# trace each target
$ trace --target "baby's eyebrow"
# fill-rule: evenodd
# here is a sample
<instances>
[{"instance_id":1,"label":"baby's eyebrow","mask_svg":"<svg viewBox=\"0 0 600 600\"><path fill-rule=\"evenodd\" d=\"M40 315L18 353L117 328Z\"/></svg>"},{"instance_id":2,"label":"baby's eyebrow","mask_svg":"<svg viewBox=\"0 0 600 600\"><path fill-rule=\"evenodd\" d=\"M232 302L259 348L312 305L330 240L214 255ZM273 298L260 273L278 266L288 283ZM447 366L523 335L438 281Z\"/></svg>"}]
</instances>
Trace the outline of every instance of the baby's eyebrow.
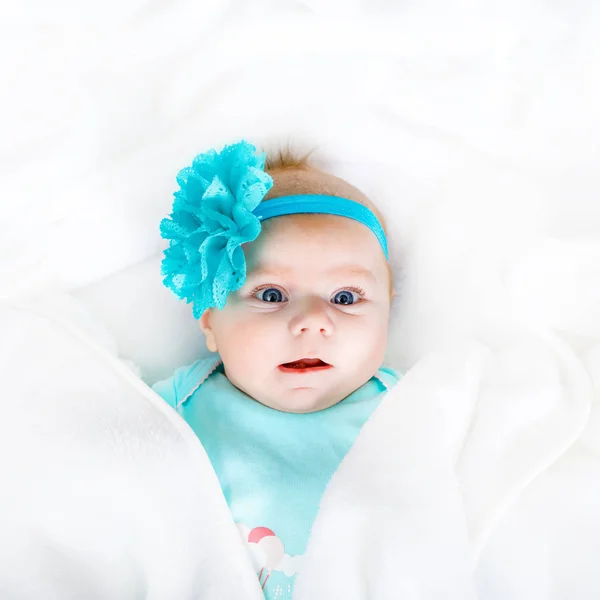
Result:
<instances>
[{"instance_id":1,"label":"baby's eyebrow","mask_svg":"<svg viewBox=\"0 0 600 600\"><path fill-rule=\"evenodd\" d=\"M333 274L341 274L351 276L356 276L365 278L375 282L376 278L371 271L363 267L352 265L348 266L340 267L333 269L328 273Z\"/></svg>"},{"instance_id":2,"label":"baby's eyebrow","mask_svg":"<svg viewBox=\"0 0 600 600\"><path fill-rule=\"evenodd\" d=\"M356 265L341 265L327 271L327 276L355 276L364 278L374 282L377 280L371 271L363 267ZM274 277L285 278L294 272L292 268L282 265L267 265L251 270L247 275L254 277Z\"/></svg>"}]
</instances>

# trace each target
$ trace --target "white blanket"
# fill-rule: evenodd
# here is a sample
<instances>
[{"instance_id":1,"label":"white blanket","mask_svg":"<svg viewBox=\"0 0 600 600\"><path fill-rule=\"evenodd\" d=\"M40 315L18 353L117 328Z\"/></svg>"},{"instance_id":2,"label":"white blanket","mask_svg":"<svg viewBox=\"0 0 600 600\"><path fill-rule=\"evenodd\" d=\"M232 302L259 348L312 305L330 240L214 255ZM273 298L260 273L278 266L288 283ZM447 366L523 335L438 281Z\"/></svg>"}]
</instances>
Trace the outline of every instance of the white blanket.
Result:
<instances>
[{"instance_id":1,"label":"white blanket","mask_svg":"<svg viewBox=\"0 0 600 600\"><path fill-rule=\"evenodd\" d=\"M111 352L74 324L69 329L29 310L2 307L0 329L3 333L1 370L7 384L3 392L3 416L0 426L3 490L0 505L0 597L7 600L44 599L232 598L259 598L262 594L209 462L195 435L175 412L124 366Z\"/></svg>"}]
</instances>

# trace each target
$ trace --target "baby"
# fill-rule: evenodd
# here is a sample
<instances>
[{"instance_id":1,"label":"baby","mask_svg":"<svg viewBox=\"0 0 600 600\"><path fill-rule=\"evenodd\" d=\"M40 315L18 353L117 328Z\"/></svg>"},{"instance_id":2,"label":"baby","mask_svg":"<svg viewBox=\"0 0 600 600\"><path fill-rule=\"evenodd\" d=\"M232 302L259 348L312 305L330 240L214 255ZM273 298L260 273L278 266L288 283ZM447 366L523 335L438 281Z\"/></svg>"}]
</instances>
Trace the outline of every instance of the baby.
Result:
<instances>
[{"instance_id":1,"label":"baby","mask_svg":"<svg viewBox=\"0 0 600 600\"><path fill-rule=\"evenodd\" d=\"M152 386L188 422L204 446L217 475L226 500L251 554L266 599L290 599L316 513L328 482L385 393L400 376L383 365L393 288L383 218L366 196L350 184L284 152L266 163L250 144L243 142L225 148L220 154L213 151L197 156L192 167L180 171L172 216L161 224L162 235L171 241L163 262L164 281L179 297L191 301L208 349L218 354L177 370L173 376Z\"/></svg>"}]
</instances>

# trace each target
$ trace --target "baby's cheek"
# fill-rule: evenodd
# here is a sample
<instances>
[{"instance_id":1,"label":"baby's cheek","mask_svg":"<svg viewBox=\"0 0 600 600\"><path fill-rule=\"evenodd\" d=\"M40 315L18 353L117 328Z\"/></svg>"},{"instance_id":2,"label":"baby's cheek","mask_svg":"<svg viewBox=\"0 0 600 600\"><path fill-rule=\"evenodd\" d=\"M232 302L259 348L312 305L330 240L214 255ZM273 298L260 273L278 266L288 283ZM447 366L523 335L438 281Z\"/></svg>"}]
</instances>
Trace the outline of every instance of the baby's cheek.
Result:
<instances>
[{"instance_id":1,"label":"baby's cheek","mask_svg":"<svg viewBox=\"0 0 600 600\"><path fill-rule=\"evenodd\" d=\"M362 322L360 328L355 332L354 337L355 341L354 345L356 351L376 362L385 353L387 342L387 327L383 320L378 319Z\"/></svg>"},{"instance_id":2,"label":"baby's cheek","mask_svg":"<svg viewBox=\"0 0 600 600\"><path fill-rule=\"evenodd\" d=\"M238 341L246 346L251 346L260 342L261 327L253 320L242 320L232 324L231 330L231 336Z\"/></svg>"},{"instance_id":3,"label":"baby's cheek","mask_svg":"<svg viewBox=\"0 0 600 600\"><path fill-rule=\"evenodd\" d=\"M235 357L236 361L242 364L247 365L257 361L259 357L267 354L272 346L268 330L264 326L252 320L245 320L233 323L228 327L227 344L227 349L228 353L231 357Z\"/></svg>"}]
</instances>

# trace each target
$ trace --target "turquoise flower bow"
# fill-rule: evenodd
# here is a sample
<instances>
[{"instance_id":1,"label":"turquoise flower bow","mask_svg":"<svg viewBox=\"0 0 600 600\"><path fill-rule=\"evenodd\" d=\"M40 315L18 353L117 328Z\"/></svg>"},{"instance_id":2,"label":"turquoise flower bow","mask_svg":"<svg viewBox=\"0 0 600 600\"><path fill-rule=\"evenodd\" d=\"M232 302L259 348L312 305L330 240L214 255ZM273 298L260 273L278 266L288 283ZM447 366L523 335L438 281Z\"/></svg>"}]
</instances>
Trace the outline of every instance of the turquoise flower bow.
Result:
<instances>
[{"instance_id":1,"label":"turquoise flower bow","mask_svg":"<svg viewBox=\"0 0 600 600\"><path fill-rule=\"evenodd\" d=\"M257 238L261 230L261 222L252 212L260 203L273 184L272 178L264 172L265 154L256 155L256 147L244 141L225 147L219 154L214 150L195 156L191 166L181 170L176 178L180 189L174 193L172 213L160 223L161 236L170 241L160 267L164 285L188 303L192 302L194 318L199 318L206 309L213 307L223 308L229 293L242 287L246 278L246 261L241 245Z\"/></svg>"}]
</instances>

